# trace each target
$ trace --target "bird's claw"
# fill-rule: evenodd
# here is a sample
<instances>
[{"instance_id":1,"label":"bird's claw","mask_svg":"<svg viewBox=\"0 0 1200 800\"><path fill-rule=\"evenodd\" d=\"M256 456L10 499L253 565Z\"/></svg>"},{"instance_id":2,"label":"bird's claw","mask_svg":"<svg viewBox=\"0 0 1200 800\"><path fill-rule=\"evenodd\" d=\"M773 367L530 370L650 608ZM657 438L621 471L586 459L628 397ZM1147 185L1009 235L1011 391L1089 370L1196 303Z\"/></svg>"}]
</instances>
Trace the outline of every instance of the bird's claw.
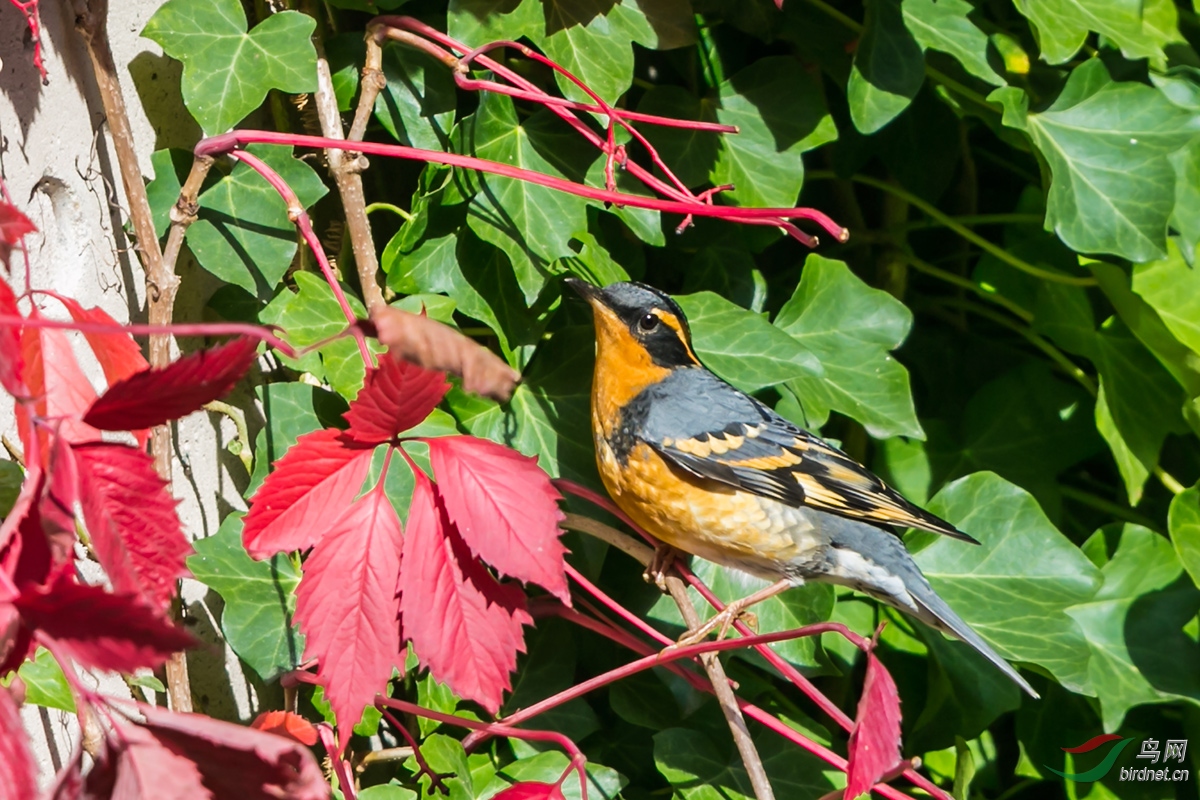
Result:
<instances>
[{"instance_id":1,"label":"bird's claw","mask_svg":"<svg viewBox=\"0 0 1200 800\"><path fill-rule=\"evenodd\" d=\"M661 543L655 549L653 557L643 574L643 578L646 582L655 584L661 592L666 592L666 574L671 568L679 555L679 550L669 545Z\"/></svg>"}]
</instances>

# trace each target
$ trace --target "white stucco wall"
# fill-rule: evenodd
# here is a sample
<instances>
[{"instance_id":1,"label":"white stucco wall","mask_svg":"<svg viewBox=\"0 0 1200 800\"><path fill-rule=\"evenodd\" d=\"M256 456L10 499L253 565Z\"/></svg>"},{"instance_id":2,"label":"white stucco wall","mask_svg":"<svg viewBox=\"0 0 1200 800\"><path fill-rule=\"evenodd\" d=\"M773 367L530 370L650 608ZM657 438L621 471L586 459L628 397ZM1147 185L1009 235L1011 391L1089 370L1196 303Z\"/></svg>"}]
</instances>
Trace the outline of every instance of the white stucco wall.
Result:
<instances>
[{"instance_id":1,"label":"white stucco wall","mask_svg":"<svg viewBox=\"0 0 1200 800\"><path fill-rule=\"evenodd\" d=\"M119 320L145 320L144 281L140 265L121 229L128 224L128 209L88 57L66 1L42 0L41 19L49 83L44 87L32 63L22 16L10 3L0 1L0 171L15 201L40 230L27 239L32 284L72 296L86 306L99 305ZM179 67L139 33L161 0L117 0L111 3L109 26L110 39L130 115L141 171L150 178L150 153L166 146L191 148L199 132L179 100ZM234 427L218 415L197 414L177 424L173 488L188 537L210 536L230 507L242 507L239 491L247 479L239 461L223 449ZM211 646L188 654L196 709L225 718L247 719L255 714L255 692L216 633L221 601L196 582L185 582L184 597L190 628ZM73 716L28 706L22 711L45 779L69 756L77 738ZM180 318L197 319L211 285L185 264L178 309ZM16 442L10 398L0 400L0 430ZM105 690L129 696L125 685L115 676L98 676ZM13 257L13 287L24 286L24 261L18 252ZM85 357L80 361L99 388L101 371ZM65 317L53 301L39 303L50 316Z\"/></svg>"}]
</instances>

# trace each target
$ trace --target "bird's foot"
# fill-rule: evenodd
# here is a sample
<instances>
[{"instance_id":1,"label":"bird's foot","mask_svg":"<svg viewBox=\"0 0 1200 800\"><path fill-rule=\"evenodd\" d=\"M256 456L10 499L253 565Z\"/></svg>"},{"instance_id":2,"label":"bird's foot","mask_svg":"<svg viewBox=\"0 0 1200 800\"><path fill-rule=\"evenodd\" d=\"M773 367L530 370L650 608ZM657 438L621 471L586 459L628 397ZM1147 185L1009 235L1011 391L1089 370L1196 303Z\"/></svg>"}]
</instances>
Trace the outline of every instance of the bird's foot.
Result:
<instances>
[{"instance_id":1,"label":"bird's foot","mask_svg":"<svg viewBox=\"0 0 1200 800\"><path fill-rule=\"evenodd\" d=\"M675 644L676 647L684 647L700 643L713 631L717 630L717 641L723 640L726 636L730 627L740 618L753 629L757 628L757 616L744 610L750 604L745 601L750 598L745 598L733 602L698 628L685 632Z\"/></svg>"},{"instance_id":2,"label":"bird's foot","mask_svg":"<svg viewBox=\"0 0 1200 800\"><path fill-rule=\"evenodd\" d=\"M643 578L646 582L655 584L661 592L666 592L666 574L680 555L680 551L670 545L663 543L659 543L654 552L653 558L643 574Z\"/></svg>"}]
</instances>

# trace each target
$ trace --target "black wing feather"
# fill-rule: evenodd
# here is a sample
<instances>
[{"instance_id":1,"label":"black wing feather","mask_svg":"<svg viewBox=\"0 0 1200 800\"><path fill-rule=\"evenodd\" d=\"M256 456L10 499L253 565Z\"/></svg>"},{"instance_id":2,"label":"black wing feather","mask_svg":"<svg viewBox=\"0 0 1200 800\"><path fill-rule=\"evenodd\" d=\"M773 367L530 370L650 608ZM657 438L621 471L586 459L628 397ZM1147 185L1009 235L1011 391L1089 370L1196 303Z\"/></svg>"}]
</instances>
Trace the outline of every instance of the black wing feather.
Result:
<instances>
[{"instance_id":1,"label":"black wing feather","mask_svg":"<svg viewBox=\"0 0 1200 800\"><path fill-rule=\"evenodd\" d=\"M976 543L973 538L913 504L844 453L813 434L789 422L764 405L727 384L703 368L681 368L637 397L626 409L626 427L669 462L694 475L716 481L797 507L806 506L853 519L902 528L913 527Z\"/></svg>"}]
</instances>

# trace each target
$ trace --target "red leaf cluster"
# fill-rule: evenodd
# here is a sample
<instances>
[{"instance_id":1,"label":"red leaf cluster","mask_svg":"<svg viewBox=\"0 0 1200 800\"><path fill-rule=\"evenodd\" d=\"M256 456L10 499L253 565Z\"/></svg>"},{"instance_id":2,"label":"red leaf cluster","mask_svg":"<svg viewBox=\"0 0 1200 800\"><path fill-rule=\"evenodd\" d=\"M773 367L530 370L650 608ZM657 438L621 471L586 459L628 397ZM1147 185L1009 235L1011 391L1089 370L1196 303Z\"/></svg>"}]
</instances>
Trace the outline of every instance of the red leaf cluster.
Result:
<instances>
[{"instance_id":1,"label":"red leaf cluster","mask_svg":"<svg viewBox=\"0 0 1200 800\"><path fill-rule=\"evenodd\" d=\"M429 445L435 485L408 456L404 434L426 418L448 389L444 374L384 357L346 413L347 430L327 429L304 435L280 461L251 502L243 533L246 548L258 558L284 550L312 548L298 592L297 620L306 637L305 657L317 659L317 676L341 726L354 723L402 662L402 644L410 640L423 665L460 695L497 712L524 644L522 626L533 622L525 608L525 595L517 585L501 583L475 556L480 556L501 574L538 584L568 601L556 491L534 461L495 443L463 436L420 439ZM404 527L384 491L384 478L359 499L376 446L391 447L387 457L405 458L415 473L415 488Z\"/></svg>"},{"instance_id":2,"label":"red leaf cluster","mask_svg":"<svg viewBox=\"0 0 1200 800\"><path fill-rule=\"evenodd\" d=\"M901 721L900 702L897 689L892 677L873 652L868 652L866 675L854 727L851 732L848 749L847 782L843 796L845 800L851 800L869 792L872 786L902 765L900 748Z\"/></svg>"},{"instance_id":3,"label":"red leaf cluster","mask_svg":"<svg viewBox=\"0 0 1200 800\"><path fill-rule=\"evenodd\" d=\"M566 800L560 785L538 782L521 782L512 785L493 796L493 800Z\"/></svg>"},{"instance_id":4,"label":"red leaf cluster","mask_svg":"<svg viewBox=\"0 0 1200 800\"><path fill-rule=\"evenodd\" d=\"M202 715L170 712L150 706L138 705L142 721L118 724L84 783L83 798L108 798L200 800L211 798L247 800L326 800L330 790L310 750L283 736L212 719Z\"/></svg>"}]
</instances>

